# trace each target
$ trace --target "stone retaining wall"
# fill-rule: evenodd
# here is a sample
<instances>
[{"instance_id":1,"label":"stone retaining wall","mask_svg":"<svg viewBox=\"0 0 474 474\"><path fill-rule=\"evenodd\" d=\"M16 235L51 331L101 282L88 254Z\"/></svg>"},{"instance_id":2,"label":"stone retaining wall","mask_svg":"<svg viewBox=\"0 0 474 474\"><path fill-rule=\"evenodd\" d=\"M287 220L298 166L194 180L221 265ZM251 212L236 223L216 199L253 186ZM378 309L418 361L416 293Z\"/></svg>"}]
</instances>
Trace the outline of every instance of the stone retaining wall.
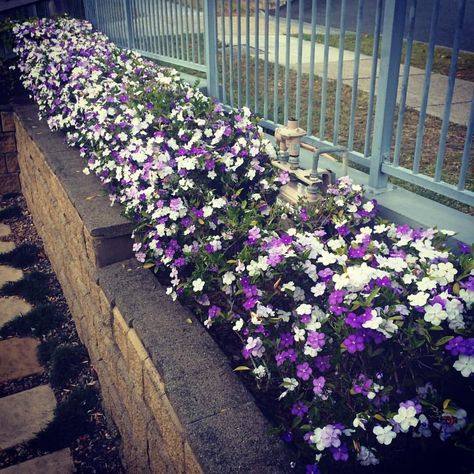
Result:
<instances>
[{"instance_id":1,"label":"stone retaining wall","mask_svg":"<svg viewBox=\"0 0 474 474\"><path fill-rule=\"evenodd\" d=\"M16 192L20 191L19 171L17 156L17 151L15 135L15 127L12 110L8 107L0 106L0 195L12 192Z\"/></svg>"},{"instance_id":2,"label":"stone retaining wall","mask_svg":"<svg viewBox=\"0 0 474 474\"><path fill-rule=\"evenodd\" d=\"M189 311L170 299L151 272L142 268L132 257L131 226L120 214L118 206L112 208L96 177L82 174L84 164L77 151L66 147L63 134L49 132L45 122L38 122L36 105L17 105L15 118L22 189L49 258L61 284L82 341L87 346L92 362L98 373L105 407L122 435L124 461L129 473L235 473L276 474L290 471L284 444L269 434L270 426L255 404L254 400L231 370L229 363L209 335Z\"/></svg>"}]
</instances>

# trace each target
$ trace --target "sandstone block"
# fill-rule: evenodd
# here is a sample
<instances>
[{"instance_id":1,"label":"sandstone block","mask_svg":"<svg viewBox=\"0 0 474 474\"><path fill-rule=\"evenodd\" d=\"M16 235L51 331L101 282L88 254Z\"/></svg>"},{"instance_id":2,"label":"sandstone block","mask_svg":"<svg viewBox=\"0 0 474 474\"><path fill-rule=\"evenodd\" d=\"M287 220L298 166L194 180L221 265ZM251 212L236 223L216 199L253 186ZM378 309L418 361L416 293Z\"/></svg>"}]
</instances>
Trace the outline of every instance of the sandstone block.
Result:
<instances>
[{"instance_id":1,"label":"sandstone block","mask_svg":"<svg viewBox=\"0 0 474 474\"><path fill-rule=\"evenodd\" d=\"M6 449L31 439L53 419L53 414L56 404L56 400L52 389L47 385L41 385L32 389L17 393L0 399L0 418L2 422L0 425L0 449Z\"/></svg>"},{"instance_id":2,"label":"sandstone block","mask_svg":"<svg viewBox=\"0 0 474 474\"><path fill-rule=\"evenodd\" d=\"M0 133L0 153L9 153L16 152L16 147L15 134L13 133Z\"/></svg>"},{"instance_id":3,"label":"sandstone block","mask_svg":"<svg viewBox=\"0 0 474 474\"><path fill-rule=\"evenodd\" d=\"M1 127L3 132L15 132L15 125L14 121L13 112L9 111L2 111L0 113Z\"/></svg>"}]
</instances>

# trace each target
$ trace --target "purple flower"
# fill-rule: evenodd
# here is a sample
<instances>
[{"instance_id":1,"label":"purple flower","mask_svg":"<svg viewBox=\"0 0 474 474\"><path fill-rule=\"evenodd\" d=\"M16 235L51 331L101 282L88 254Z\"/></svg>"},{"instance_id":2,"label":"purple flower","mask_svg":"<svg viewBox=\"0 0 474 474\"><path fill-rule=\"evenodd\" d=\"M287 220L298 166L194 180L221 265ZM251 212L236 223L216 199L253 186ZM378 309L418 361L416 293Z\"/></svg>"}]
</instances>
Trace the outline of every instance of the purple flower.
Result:
<instances>
[{"instance_id":1,"label":"purple flower","mask_svg":"<svg viewBox=\"0 0 474 474\"><path fill-rule=\"evenodd\" d=\"M347 461L349 457L349 454L348 449L346 444L342 443L339 447L330 447L329 449L332 455L334 460L339 461Z\"/></svg>"},{"instance_id":2,"label":"purple flower","mask_svg":"<svg viewBox=\"0 0 474 474\"><path fill-rule=\"evenodd\" d=\"M314 379L313 380L313 391L315 395L320 395L322 392L326 382L326 379L322 376L319 377Z\"/></svg>"},{"instance_id":3,"label":"purple flower","mask_svg":"<svg viewBox=\"0 0 474 474\"><path fill-rule=\"evenodd\" d=\"M312 369L311 368L307 362L304 362L304 363L297 365L296 370L297 368L297 377L305 381L309 379L312 373Z\"/></svg>"},{"instance_id":4,"label":"purple flower","mask_svg":"<svg viewBox=\"0 0 474 474\"><path fill-rule=\"evenodd\" d=\"M302 401L298 401L293 404L291 411L292 415L297 416L302 418L309 410L309 407Z\"/></svg>"},{"instance_id":5,"label":"purple flower","mask_svg":"<svg viewBox=\"0 0 474 474\"><path fill-rule=\"evenodd\" d=\"M365 347L364 342L364 337L358 334L355 334L348 336L342 343L349 353L354 354L352 353L363 351Z\"/></svg>"},{"instance_id":6,"label":"purple flower","mask_svg":"<svg viewBox=\"0 0 474 474\"><path fill-rule=\"evenodd\" d=\"M306 465L306 474L321 474L321 472L316 464L310 464Z\"/></svg>"},{"instance_id":7,"label":"purple flower","mask_svg":"<svg viewBox=\"0 0 474 474\"><path fill-rule=\"evenodd\" d=\"M314 331L309 331L308 334L307 338L307 342L312 348L316 349L320 349L324 347L325 343L325 334L320 332Z\"/></svg>"},{"instance_id":8,"label":"purple flower","mask_svg":"<svg viewBox=\"0 0 474 474\"><path fill-rule=\"evenodd\" d=\"M214 318L218 317L221 313L221 308L218 306L214 305L209 308L208 313L209 318Z\"/></svg>"}]
</instances>

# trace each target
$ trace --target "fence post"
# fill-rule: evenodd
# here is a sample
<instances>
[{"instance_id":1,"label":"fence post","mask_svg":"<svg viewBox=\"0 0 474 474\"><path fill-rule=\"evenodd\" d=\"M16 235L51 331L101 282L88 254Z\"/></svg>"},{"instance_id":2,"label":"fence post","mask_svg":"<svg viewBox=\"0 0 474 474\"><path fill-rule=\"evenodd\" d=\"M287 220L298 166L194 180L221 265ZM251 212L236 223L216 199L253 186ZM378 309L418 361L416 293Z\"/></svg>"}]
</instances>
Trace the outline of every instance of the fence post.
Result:
<instances>
[{"instance_id":1,"label":"fence post","mask_svg":"<svg viewBox=\"0 0 474 474\"><path fill-rule=\"evenodd\" d=\"M383 31L381 52L380 75L378 82L378 86L371 159L370 164L369 187L373 190L383 190L387 185L388 176L381 172L382 163L390 158L390 154L395 112L404 31L406 8L406 0L386 1L383 23Z\"/></svg>"},{"instance_id":2,"label":"fence post","mask_svg":"<svg viewBox=\"0 0 474 474\"><path fill-rule=\"evenodd\" d=\"M133 49L134 47L134 37L133 30L132 15L131 0L123 0L123 5L125 16L126 24L127 44L127 48L129 49Z\"/></svg>"},{"instance_id":3,"label":"fence post","mask_svg":"<svg viewBox=\"0 0 474 474\"><path fill-rule=\"evenodd\" d=\"M218 76L217 55L218 51L217 44L217 15L216 0L204 0L203 5L204 29L205 61L206 65L207 87L208 95L212 97L218 97ZM197 41L201 41L199 37Z\"/></svg>"}]
</instances>

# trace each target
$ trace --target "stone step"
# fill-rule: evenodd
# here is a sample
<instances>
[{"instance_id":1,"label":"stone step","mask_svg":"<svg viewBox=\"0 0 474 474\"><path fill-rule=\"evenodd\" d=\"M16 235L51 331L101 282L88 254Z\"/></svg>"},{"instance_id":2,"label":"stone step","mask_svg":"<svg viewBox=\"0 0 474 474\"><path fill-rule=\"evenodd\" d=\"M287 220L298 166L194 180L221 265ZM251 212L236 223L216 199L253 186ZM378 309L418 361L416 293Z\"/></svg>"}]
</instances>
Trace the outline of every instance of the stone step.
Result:
<instances>
[{"instance_id":1,"label":"stone step","mask_svg":"<svg viewBox=\"0 0 474 474\"><path fill-rule=\"evenodd\" d=\"M47 385L39 385L41 386L12 395L6 397L0 398L0 450L6 449L30 440L53 419L56 405L56 400L52 389Z\"/></svg>"},{"instance_id":2,"label":"stone step","mask_svg":"<svg viewBox=\"0 0 474 474\"><path fill-rule=\"evenodd\" d=\"M0 265L0 288L2 288L6 283L11 282L15 282L21 280L23 277L23 273L21 270L5 265Z\"/></svg>"},{"instance_id":3,"label":"stone step","mask_svg":"<svg viewBox=\"0 0 474 474\"><path fill-rule=\"evenodd\" d=\"M15 337L0 341L0 383L29 376L35 374L41 373L45 370L39 363L37 356L37 349L39 345L39 341L30 337L21 338Z\"/></svg>"},{"instance_id":4,"label":"stone step","mask_svg":"<svg viewBox=\"0 0 474 474\"><path fill-rule=\"evenodd\" d=\"M10 226L6 224L0 223L0 237L6 237L10 235L11 234L11 230Z\"/></svg>"},{"instance_id":5,"label":"stone step","mask_svg":"<svg viewBox=\"0 0 474 474\"><path fill-rule=\"evenodd\" d=\"M5 253L7 253L11 251L15 248L15 243L10 241L0 241L0 254Z\"/></svg>"},{"instance_id":6,"label":"stone step","mask_svg":"<svg viewBox=\"0 0 474 474\"><path fill-rule=\"evenodd\" d=\"M74 471L74 467L69 448L66 448L47 455L41 456L7 468L0 470L0 474L69 474Z\"/></svg>"},{"instance_id":7,"label":"stone step","mask_svg":"<svg viewBox=\"0 0 474 474\"><path fill-rule=\"evenodd\" d=\"M31 311L32 307L29 303L22 299L15 296L10 297L0 298L0 329L8 322L20 315L23 315Z\"/></svg>"}]
</instances>

